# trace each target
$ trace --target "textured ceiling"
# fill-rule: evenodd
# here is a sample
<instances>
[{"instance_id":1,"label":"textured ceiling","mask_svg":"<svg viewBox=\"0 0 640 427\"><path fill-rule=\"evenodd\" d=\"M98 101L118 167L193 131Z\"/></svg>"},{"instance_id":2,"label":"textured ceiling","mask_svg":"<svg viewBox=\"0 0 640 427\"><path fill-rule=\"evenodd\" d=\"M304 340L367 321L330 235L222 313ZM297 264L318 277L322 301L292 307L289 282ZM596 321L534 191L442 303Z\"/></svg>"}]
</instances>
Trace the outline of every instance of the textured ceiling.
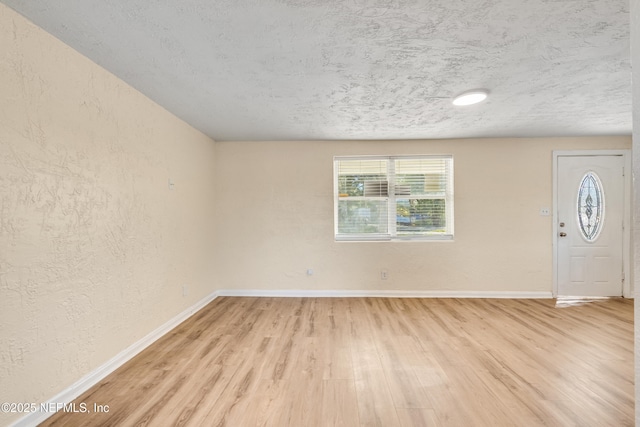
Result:
<instances>
[{"instance_id":1,"label":"textured ceiling","mask_svg":"<svg viewBox=\"0 0 640 427\"><path fill-rule=\"evenodd\" d=\"M180 0L91 0L0 0L216 140L402 139L513 136L627 135L631 133L631 74L629 54L629 0ZM487 102L466 108L452 106L450 97L473 88L487 88L492 92Z\"/></svg>"}]
</instances>

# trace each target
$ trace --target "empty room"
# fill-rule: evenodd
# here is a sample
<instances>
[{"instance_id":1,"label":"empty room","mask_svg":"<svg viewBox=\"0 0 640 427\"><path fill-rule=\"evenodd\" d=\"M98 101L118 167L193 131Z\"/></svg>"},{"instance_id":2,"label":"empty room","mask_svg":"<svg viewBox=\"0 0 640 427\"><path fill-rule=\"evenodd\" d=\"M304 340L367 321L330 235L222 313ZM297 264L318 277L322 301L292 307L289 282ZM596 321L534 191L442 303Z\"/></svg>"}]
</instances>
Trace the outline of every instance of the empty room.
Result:
<instances>
[{"instance_id":1,"label":"empty room","mask_svg":"<svg viewBox=\"0 0 640 427\"><path fill-rule=\"evenodd\" d=\"M640 85L632 85L632 64L640 61L640 0L491 0L485 1L297 0L59 2L0 0L0 426L633 426L636 422L635 305L640 195L633 183L639 172Z\"/></svg>"}]
</instances>

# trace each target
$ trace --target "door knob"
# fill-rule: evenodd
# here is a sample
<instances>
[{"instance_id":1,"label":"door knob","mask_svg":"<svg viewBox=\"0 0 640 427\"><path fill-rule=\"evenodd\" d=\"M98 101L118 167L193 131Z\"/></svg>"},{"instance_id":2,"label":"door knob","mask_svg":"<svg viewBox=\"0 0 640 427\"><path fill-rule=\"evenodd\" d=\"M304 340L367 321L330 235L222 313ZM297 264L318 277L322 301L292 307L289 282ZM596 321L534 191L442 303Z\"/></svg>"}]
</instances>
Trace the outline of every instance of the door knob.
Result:
<instances>
[{"instance_id":1,"label":"door knob","mask_svg":"<svg viewBox=\"0 0 640 427\"><path fill-rule=\"evenodd\" d=\"M566 233L562 232L558 235L561 237L566 237L567 235Z\"/></svg>"}]
</instances>

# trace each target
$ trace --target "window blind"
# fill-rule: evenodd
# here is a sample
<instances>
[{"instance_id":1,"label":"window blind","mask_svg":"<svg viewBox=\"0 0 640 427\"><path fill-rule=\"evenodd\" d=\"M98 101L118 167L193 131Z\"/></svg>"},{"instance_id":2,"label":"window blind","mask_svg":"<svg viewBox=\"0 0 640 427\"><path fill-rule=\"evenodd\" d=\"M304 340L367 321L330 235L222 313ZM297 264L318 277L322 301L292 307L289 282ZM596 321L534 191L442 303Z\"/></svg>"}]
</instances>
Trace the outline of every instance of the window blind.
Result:
<instances>
[{"instance_id":1,"label":"window blind","mask_svg":"<svg viewBox=\"0 0 640 427\"><path fill-rule=\"evenodd\" d=\"M395 198L396 230L398 235L445 234L447 230L447 192L448 176L447 167L448 159L439 158L394 159L395 181Z\"/></svg>"},{"instance_id":2,"label":"window blind","mask_svg":"<svg viewBox=\"0 0 640 427\"><path fill-rule=\"evenodd\" d=\"M453 234L453 191L452 156L396 156L368 158L338 157L334 158L335 188L335 219L337 240L374 240L424 238L451 238Z\"/></svg>"},{"instance_id":3,"label":"window blind","mask_svg":"<svg viewBox=\"0 0 640 427\"><path fill-rule=\"evenodd\" d=\"M388 223L389 212L388 207L388 183L389 167L387 159L346 159L336 161L336 166L338 182L338 197L337 204L338 226L337 234L342 236L377 237L389 236Z\"/></svg>"}]
</instances>

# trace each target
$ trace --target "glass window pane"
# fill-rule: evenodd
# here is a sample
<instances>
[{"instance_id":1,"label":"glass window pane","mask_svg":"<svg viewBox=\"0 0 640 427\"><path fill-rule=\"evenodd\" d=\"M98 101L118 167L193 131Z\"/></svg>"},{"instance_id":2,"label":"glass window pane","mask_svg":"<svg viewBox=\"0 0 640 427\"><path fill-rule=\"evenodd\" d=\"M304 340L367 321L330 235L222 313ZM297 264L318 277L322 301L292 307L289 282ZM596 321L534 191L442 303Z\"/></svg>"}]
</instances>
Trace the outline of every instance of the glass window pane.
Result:
<instances>
[{"instance_id":1,"label":"glass window pane","mask_svg":"<svg viewBox=\"0 0 640 427\"><path fill-rule=\"evenodd\" d=\"M365 182L382 182L386 183L386 175L356 174L352 174L348 175L338 175L339 195L341 197L349 196L350 197L365 196ZM367 185L367 189L372 188Z\"/></svg>"},{"instance_id":2,"label":"glass window pane","mask_svg":"<svg viewBox=\"0 0 640 427\"><path fill-rule=\"evenodd\" d=\"M445 199L408 199L396 199L396 226L398 234L435 233L446 233L446 220Z\"/></svg>"},{"instance_id":3,"label":"glass window pane","mask_svg":"<svg viewBox=\"0 0 640 427\"><path fill-rule=\"evenodd\" d=\"M387 200L355 200L341 199L338 204L338 232L341 234L384 234L388 233L388 223Z\"/></svg>"},{"instance_id":4,"label":"glass window pane","mask_svg":"<svg viewBox=\"0 0 640 427\"><path fill-rule=\"evenodd\" d=\"M583 237L588 241L594 241L597 237L602 227L604 210L604 196L598 176L593 172L588 172L582 180L579 188L577 204L578 223Z\"/></svg>"},{"instance_id":5,"label":"glass window pane","mask_svg":"<svg viewBox=\"0 0 640 427\"><path fill-rule=\"evenodd\" d=\"M340 197L356 197L367 196L367 190L377 189L371 194L381 196L387 196L386 190L382 191L387 182L387 160L376 159L372 160L367 160L359 159L357 160L339 160L337 163L338 191Z\"/></svg>"},{"instance_id":6,"label":"glass window pane","mask_svg":"<svg viewBox=\"0 0 640 427\"><path fill-rule=\"evenodd\" d=\"M396 195L424 195L437 193L444 194L447 182L447 159L437 158L423 158L421 159L401 159L395 160L396 190Z\"/></svg>"}]
</instances>

